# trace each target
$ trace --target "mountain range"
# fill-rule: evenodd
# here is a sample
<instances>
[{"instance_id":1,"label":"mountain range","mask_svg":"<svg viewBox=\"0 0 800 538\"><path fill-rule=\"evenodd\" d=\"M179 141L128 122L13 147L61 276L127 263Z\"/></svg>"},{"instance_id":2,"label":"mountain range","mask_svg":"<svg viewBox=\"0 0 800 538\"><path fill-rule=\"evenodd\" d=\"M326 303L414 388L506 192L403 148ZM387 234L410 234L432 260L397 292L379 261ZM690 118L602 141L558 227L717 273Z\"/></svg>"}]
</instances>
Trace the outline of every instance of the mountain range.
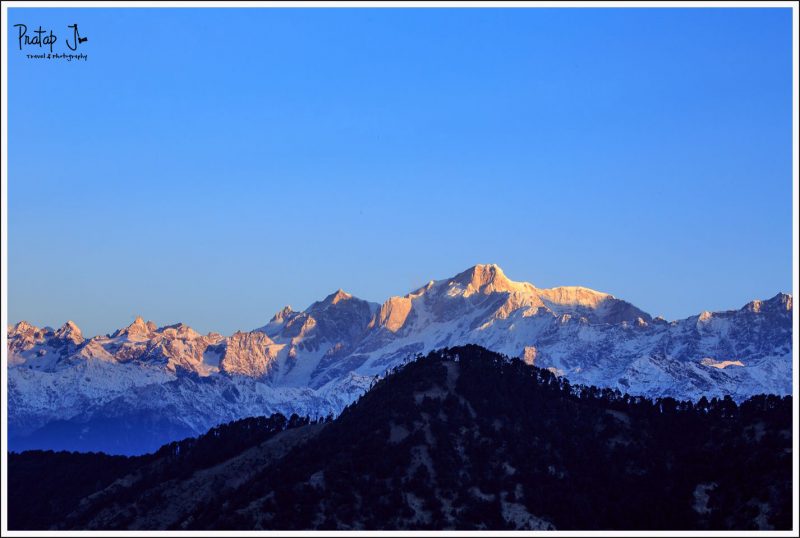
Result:
<instances>
[{"instance_id":1,"label":"mountain range","mask_svg":"<svg viewBox=\"0 0 800 538\"><path fill-rule=\"evenodd\" d=\"M72 321L57 329L36 327L23 321L8 329L9 449L41 448L103 451L113 454L137 454L152 451L166 442L203 433L215 425L246 417L279 413L316 417L338 414L391 369L431 350L473 343L566 377L573 383L608 387L635 395L689 399L729 395L738 401L759 393L791 394L793 296L781 293L768 300L755 300L734 311L706 312L674 322L651 316L623 299L582 287L537 288L531 283L511 281L497 265L477 265L449 279L434 280L404 296L392 297L381 304L365 301L340 290L300 311L285 306L262 327L228 336L198 333L184 324L158 326L141 318L111 334L86 339Z\"/></svg>"}]
</instances>

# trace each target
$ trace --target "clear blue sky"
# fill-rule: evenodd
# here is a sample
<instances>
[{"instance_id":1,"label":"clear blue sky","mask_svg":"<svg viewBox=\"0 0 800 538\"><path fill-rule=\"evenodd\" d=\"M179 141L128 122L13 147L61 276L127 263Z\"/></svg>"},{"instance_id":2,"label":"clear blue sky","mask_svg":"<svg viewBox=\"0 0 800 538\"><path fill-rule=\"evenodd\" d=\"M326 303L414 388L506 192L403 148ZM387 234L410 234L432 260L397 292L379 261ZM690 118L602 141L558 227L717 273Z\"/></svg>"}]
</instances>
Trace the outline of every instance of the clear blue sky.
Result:
<instances>
[{"instance_id":1,"label":"clear blue sky","mask_svg":"<svg viewBox=\"0 0 800 538\"><path fill-rule=\"evenodd\" d=\"M263 324L285 303L301 309L339 288L378 302L479 263L498 263L510 278L541 286L581 285L612 293L654 314L673 319L708 310L738 308L751 299L792 291L791 18L790 9L479 9L239 10L163 9L13 9L9 11L9 182L8 187L9 319L56 326L72 318L90 335L112 331L140 314L162 325L182 321L201 331L251 329ZM55 52L63 52L69 24L78 23L88 62L27 60L18 49L16 23L56 29Z\"/></svg>"}]
</instances>

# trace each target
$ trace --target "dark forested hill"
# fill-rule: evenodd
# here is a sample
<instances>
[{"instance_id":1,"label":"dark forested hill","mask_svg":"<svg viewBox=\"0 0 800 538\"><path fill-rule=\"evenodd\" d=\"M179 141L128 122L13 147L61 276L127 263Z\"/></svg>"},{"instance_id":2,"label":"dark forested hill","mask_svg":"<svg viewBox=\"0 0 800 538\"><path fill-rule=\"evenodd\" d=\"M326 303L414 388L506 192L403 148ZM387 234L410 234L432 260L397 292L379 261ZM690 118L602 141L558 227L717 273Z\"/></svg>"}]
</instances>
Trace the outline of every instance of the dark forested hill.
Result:
<instances>
[{"instance_id":1,"label":"dark forested hill","mask_svg":"<svg viewBox=\"0 0 800 538\"><path fill-rule=\"evenodd\" d=\"M125 458L93 454L31 452L9 456L9 522L11 528L154 529L791 529L792 444L791 401L789 397L757 396L737 406L730 398L692 403L667 399L652 401L592 387L575 387L556 375L471 345L440 351L406 365L385 378L331 423L279 417L244 420L215 429L199 439L169 444L149 457Z\"/></svg>"}]
</instances>

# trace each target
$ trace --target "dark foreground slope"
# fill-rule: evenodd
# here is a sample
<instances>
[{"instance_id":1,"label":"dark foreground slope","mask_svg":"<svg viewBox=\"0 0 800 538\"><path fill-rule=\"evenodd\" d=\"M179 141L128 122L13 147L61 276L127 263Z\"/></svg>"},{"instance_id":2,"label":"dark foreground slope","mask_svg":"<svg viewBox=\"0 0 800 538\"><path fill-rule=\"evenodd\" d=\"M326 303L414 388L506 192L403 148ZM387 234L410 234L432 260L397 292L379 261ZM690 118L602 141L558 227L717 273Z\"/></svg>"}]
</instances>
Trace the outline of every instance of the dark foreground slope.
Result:
<instances>
[{"instance_id":1,"label":"dark foreground slope","mask_svg":"<svg viewBox=\"0 0 800 538\"><path fill-rule=\"evenodd\" d=\"M756 397L738 406L730 399L692 404L667 399L653 402L599 389L570 387L565 379L472 345L436 353L407 365L380 382L332 423L309 423L295 420L292 428L275 427L266 435L257 427L230 434L239 443L171 444L151 456L118 460L117 480L98 479L95 489L70 492L73 498L59 502L63 515L14 527L21 509L52 504L53 497L19 485L35 483L43 473L70 466L69 458L97 458L99 474L105 456L28 453L11 457L9 491L11 528L258 529L504 528L611 529L789 529L791 525L791 400L772 396Z\"/></svg>"},{"instance_id":2,"label":"dark foreground slope","mask_svg":"<svg viewBox=\"0 0 800 538\"><path fill-rule=\"evenodd\" d=\"M63 520L77 509L81 502L90 503L95 493L102 491L117 480L132 481L135 487L111 487L121 495L116 501L121 504L129 502L141 507L147 501L149 495L141 495L144 490L179 482L205 469L228 463L230 459L290 429L301 429L312 424L309 420L293 416L288 420L279 413L270 417L256 417L244 419L213 428L201 436L167 444L153 454L129 457L99 453L59 452L37 450L9 454L9 498L8 502L9 528L34 530L63 527Z\"/></svg>"}]
</instances>

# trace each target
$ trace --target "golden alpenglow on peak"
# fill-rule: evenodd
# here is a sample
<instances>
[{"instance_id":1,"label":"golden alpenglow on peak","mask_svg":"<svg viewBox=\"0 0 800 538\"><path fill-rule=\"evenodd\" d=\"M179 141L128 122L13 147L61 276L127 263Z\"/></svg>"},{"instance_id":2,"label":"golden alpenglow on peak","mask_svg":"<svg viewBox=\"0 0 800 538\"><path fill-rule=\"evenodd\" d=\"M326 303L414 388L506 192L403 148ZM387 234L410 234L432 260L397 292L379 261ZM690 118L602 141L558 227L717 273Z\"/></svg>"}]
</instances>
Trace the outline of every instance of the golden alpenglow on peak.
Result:
<instances>
[{"instance_id":1,"label":"golden alpenglow on peak","mask_svg":"<svg viewBox=\"0 0 800 538\"><path fill-rule=\"evenodd\" d=\"M352 295L348 293L341 289L339 289L331 295L329 297L331 304L337 304L338 302L352 298Z\"/></svg>"},{"instance_id":2,"label":"golden alpenglow on peak","mask_svg":"<svg viewBox=\"0 0 800 538\"><path fill-rule=\"evenodd\" d=\"M127 335L130 339L134 339L138 340L147 338L157 328L156 324L151 321L145 322L141 316L137 316L133 322L123 329L121 329L114 334L114 336Z\"/></svg>"},{"instance_id":3,"label":"golden alpenglow on peak","mask_svg":"<svg viewBox=\"0 0 800 538\"><path fill-rule=\"evenodd\" d=\"M407 297L394 296L390 298L382 304L377 314L377 325L384 327L392 332L397 332L404 325L412 307L412 300ZM375 325L372 322L370 326Z\"/></svg>"},{"instance_id":4,"label":"golden alpenglow on peak","mask_svg":"<svg viewBox=\"0 0 800 538\"><path fill-rule=\"evenodd\" d=\"M466 297L476 293L490 294L494 292L513 291L519 288L520 284L509 280L499 266L495 264L478 264L457 275L451 281L463 287L463 295Z\"/></svg>"},{"instance_id":5,"label":"golden alpenglow on peak","mask_svg":"<svg viewBox=\"0 0 800 538\"><path fill-rule=\"evenodd\" d=\"M68 321L54 333L57 338L69 340L76 344L79 344L84 341L80 328L72 320Z\"/></svg>"},{"instance_id":6,"label":"golden alpenglow on peak","mask_svg":"<svg viewBox=\"0 0 800 538\"><path fill-rule=\"evenodd\" d=\"M599 304L608 299L613 299L612 295L587 288L579 286L563 286L547 289L540 289L539 293L542 298L557 304L566 305L578 305L596 308Z\"/></svg>"}]
</instances>

